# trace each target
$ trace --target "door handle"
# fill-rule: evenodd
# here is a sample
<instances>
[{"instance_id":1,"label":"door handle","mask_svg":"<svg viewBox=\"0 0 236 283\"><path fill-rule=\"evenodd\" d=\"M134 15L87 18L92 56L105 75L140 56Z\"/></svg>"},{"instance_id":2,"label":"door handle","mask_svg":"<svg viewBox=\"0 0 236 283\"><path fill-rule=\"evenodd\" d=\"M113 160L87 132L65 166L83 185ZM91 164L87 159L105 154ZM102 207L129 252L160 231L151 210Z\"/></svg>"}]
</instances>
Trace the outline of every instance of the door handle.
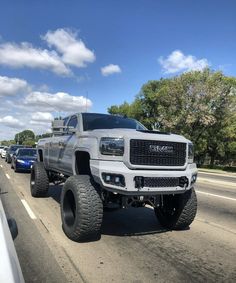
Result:
<instances>
[{"instance_id":1,"label":"door handle","mask_svg":"<svg viewBox=\"0 0 236 283\"><path fill-rule=\"evenodd\" d=\"M59 142L59 146L61 147L65 147L65 143L60 141Z\"/></svg>"}]
</instances>

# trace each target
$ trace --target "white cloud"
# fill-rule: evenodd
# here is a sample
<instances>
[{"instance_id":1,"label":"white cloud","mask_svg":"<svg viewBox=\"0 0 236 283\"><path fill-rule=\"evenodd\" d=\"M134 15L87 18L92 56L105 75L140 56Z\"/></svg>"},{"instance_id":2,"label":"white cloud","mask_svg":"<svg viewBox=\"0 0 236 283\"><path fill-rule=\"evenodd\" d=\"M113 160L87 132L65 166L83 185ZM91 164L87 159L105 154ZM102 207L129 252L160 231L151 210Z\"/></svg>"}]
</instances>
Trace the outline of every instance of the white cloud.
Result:
<instances>
[{"instance_id":1,"label":"white cloud","mask_svg":"<svg viewBox=\"0 0 236 283\"><path fill-rule=\"evenodd\" d=\"M0 123L4 125L5 126L13 128L22 128L24 125L24 123L23 123L19 120L13 117L14 116L7 115L9 116L6 116L2 118L0 118Z\"/></svg>"},{"instance_id":2,"label":"white cloud","mask_svg":"<svg viewBox=\"0 0 236 283\"><path fill-rule=\"evenodd\" d=\"M55 51L50 51L46 49L40 49L34 48L31 44L27 43L22 43L18 45L11 43L4 43L0 45L0 64L8 66L15 68L20 68L24 67L44 69L49 70L59 75L66 76L71 75L71 70L63 63L61 59Z\"/></svg>"},{"instance_id":3,"label":"white cloud","mask_svg":"<svg viewBox=\"0 0 236 283\"><path fill-rule=\"evenodd\" d=\"M63 117L67 115L88 110L92 107L92 101L82 96L74 96L64 92L49 93L47 86L39 86L40 91L32 91L32 89L37 89L36 86L31 86L25 81L16 78L0 77L4 84L0 82L0 90L2 87L2 93L12 94L12 96L7 96L0 105L0 126L1 140L6 139L12 139L17 132L30 128L37 134L45 133L51 126L51 122L55 117L59 115ZM19 86L14 88L5 87L6 82L12 83L12 79L14 86ZM13 96L14 93L18 93L21 89L26 91L21 93L21 96Z\"/></svg>"},{"instance_id":4,"label":"white cloud","mask_svg":"<svg viewBox=\"0 0 236 283\"><path fill-rule=\"evenodd\" d=\"M24 106L28 106L32 108L44 111L47 111L71 113L77 112L84 111L92 106L92 104L91 100L84 98L86 97L80 96L73 96L67 93L62 92L58 92L54 94L49 93L45 92L32 92L26 96L23 102Z\"/></svg>"},{"instance_id":5,"label":"white cloud","mask_svg":"<svg viewBox=\"0 0 236 283\"><path fill-rule=\"evenodd\" d=\"M103 76L107 76L111 75L115 73L121 73L121 69L118 65L110 64L101 68L101 72Z\"/></svg>"},{"instance_id":6,"label":"white cloud","mask_svg":"<svg viewBox=\"0 0 236 283\"><path fill-rule=\"evenodd\" d=\"M74 76L69 66L74 66L79 68L86 67L88 63L94 62L96 58L94 52L86 47L85 43L80 39L76 33L68 29L58 29L54 31L49 31L43 36L41 38L46 41L51 49L44 49L35 47L30 43L26 42L22 42L18 44L10 42L0 43L0 64L14 68L21 68L25 67L37 69L49 70L60 76Z\"/></svg>"},{"instance_id":7,"label":"white cloud","mask_svg":"<svg viewBox=\"0 0 236 283\"><path fill-rule=\"evenodd\" d=\"M36 126L35 129L38 129L39 126L47 127L46 126L48 127L50 124L49 122L42 121L38 121L32 120L30 122L31 125L35 125Z\"/></svg>"},{"instance_id":8,"label":"white cloud","mask_svg":"<svg viewBox=\"0 0 236 283\"><path fill-rule=\"evenodd\" d=\"M158 60L162 67L164 72L167 73L174 73L182 71L198 70L202 70L208 66L210 65L207 59L205 58L201 59L197 59L195 56L189 55L185 55L179 50L175 50L166 58L160 57Z\"/></svg>"},{"instance_id":9,"label":"white cloud","mask_svg":"<svg viewBox=\"0 0 236 283\"><path fill-rule=\"evenodd\" d=\"M26 92L28 92L30 88L26 81L21 79L15 78L11 78L4 76L0 76L0 97L5 96L12 96Z\"/></svg>"},{"instance_id":10,"label":"white cloud","mask_svg":"<svg viewBox=\"0 0 236 283\"><path fill-rule=\"evenodd\" d=\"M52 114L48 112L37 112L32 114L30 123L36 130L37 132L40 129L44 129L44 133L50 127L51 123L51 120L52 122L54 118Z\"/></svg>"},{"instance_id":11,"label":"white cloud","mask_svg":"<svg viewBox=\"0 0 236 283\"><path fill-rule=\"evenodd\" d=\"M45 36L41 37L50 45L48 46L54 46L59 53L63 55L62 56L61 58L64 63L78 67L86 67L87 63L91 63L95 61L95 56L94 52L87 48L82 40L78 38L78 37L77 33L73 33L71 30L67 29L58 29L54 31L48 31Z\"/></svg>"},{"instance_id":12,"label":"white cloud","mask_svg":"<svg viewBox=\"0 0 236 283\"><path fill-rule=\"evenodd\" d=\"M32 116L32 121L39 122L47 122L47 123L53 120L53 115L51 113L47 112L35 112L37 113L33 113Z\"/></svg>"}]
</instances>

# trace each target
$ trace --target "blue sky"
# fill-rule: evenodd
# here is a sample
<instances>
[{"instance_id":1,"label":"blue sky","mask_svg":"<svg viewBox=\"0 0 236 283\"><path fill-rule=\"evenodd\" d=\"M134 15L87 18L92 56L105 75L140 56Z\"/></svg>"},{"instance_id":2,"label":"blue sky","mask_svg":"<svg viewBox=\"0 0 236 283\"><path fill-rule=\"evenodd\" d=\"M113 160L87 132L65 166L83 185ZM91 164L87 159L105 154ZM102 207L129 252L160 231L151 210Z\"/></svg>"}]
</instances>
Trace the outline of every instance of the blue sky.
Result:
<instances>
[{"instance_id":1,"label":"blue sky","mask_svg":"<svg viewBox=\"0 0 236 283\"><path fill-rule=\"evenodd\" d=\"M12 137L16 132L25 128L31 128L37 132L43 132L49 128L52 114L64 113L85 110L86 95L88 97L87 108L91 111L105 113L110 105L123 103L125 101L131 102L139 91L142 85L149 80L177 75L182 72L193 69L200 69L208 65L214 69L221 69L228 75L236 76L236 19L235 15L236 7L236 1L219 1L159 0L119 0L93 1L89 0L41 1L24 0L18 1L2 0L0 12L0 139ZM100 72L105 66L104 73Z\"/></svg>"}]
</instances>

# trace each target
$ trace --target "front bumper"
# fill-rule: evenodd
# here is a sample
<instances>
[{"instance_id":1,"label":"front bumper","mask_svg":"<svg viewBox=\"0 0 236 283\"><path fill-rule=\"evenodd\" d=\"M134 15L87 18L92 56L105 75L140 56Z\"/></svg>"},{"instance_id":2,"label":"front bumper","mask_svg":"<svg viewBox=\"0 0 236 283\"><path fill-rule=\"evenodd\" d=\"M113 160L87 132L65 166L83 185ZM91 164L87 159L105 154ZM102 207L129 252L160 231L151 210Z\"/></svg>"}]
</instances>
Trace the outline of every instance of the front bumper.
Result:
<instances>
[{"instance_id":1,"label":"front bumper","mask_svg":"<svg viewBox=\"0 0 236 283\"><path fill-rule=\"evenodd\" d=\"M32 167L34 162L26 162L25 160L25 163L16 162L16 168L17 170L21 170L30 171Z\"/></svg>"},{"instance_id":2,"label":"front bumper","mask_svg":"<svg viewBox=\"0 0 236 283\"><path fill-rule=\"evenodd\" d=\"M132 170L127 167L123 162L110 161L90 160L90 164L91 172L96 182L97 182L104 188L110 191L117 192L123 194L130 195L134 194L137 195L149 195L160 194L181 193L189 189L193 186L192 177L197 175L197 168L195 163L188 164L185 170L147 170ZM137 188L135 181L135 177L139 176L147 178L178 178L185 177L187 178L187 182L185 186L161 187L147 187ZM109 184L104 181L103 175L104 173L118 175L124 177L125 182L125 186L120 186Z\"/></svg>"}]
</instances>

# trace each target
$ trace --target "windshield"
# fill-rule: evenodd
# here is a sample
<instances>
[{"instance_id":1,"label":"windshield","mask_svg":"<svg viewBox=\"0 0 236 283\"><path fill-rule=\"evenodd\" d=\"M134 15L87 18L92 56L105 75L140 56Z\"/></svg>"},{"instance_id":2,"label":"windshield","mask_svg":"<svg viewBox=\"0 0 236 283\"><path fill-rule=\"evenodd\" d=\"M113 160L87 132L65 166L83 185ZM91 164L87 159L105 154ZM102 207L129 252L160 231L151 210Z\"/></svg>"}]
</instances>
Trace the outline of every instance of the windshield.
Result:
<instances>
[{"instance_id":1,"label":"windshield","mask_svg":"<svg viewBox=\"0 0 236 283\"><path fill-rule=\"evenodd\" d=\"M84 131L86 131L98 129L111 129L118 128L131 129L142 130L146 130L146 129L142 124L135 120L134 119L111 115L105 114L85 113L82 114L83 120L83 127Z\"/></svg>"},{"instance_id":2,"label":"windshield","mask_svg":"<svg viewBox=\"0 0 236 283\"><path fill-rule=\"evenodd\" d=\"M36 156L37 152L36 153L36 149L19 149L18 152L17 156Z\"/></svg>"},{"instance_id":3,"label":"windshield","mask_svg":"<svg viewBox=\"0 0 236 283\"><path fill-rule=\"evenodd\" d=\"M11 146L9 150L9 151L13 152L17 150L19 148L23 146L18 146L20 145L16 146L18 145L14 146Z\"/></svg>"}]
</instances>

